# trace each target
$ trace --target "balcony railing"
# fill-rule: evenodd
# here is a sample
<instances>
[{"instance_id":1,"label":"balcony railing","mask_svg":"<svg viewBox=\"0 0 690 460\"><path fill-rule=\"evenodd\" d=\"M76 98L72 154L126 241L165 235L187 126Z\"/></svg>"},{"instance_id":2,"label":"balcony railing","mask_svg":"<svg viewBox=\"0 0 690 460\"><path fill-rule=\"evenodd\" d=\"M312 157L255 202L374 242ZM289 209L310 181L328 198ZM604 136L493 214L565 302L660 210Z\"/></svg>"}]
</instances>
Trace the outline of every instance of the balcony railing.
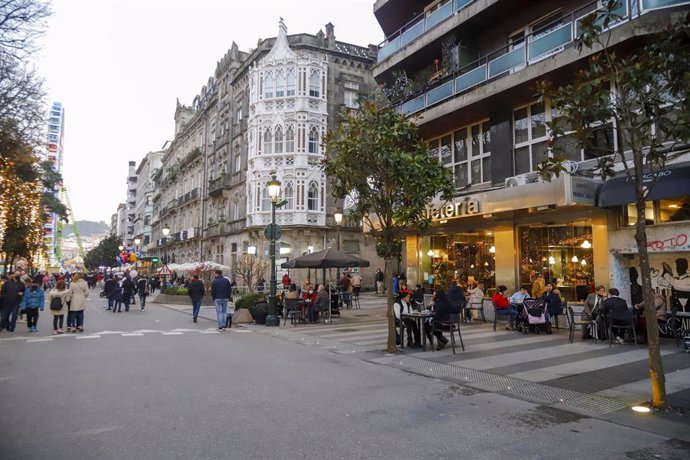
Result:
<instances>
[{"instance_id":1,"label":"balcony railing","mask_svg":"<svg viewBox=\"0 0 690 460\"><path fill-rule=\"evenodd\" d=\"M382 62L451 17L476 0L449 0L431 13L424 13L416 17L400 29L392 34L379 46L377 62ZM619 9L625 9L627 13L632 11L634 15L640 15L653 10L681 5L690 3L688 0L623 0ZM534 57L540 54L537 48ZM600 2L595 2L598 7Z\"/></svg>"},{"instance_id":2,"label":"balcony railing","mask_svg":"<svg viewBox=\"0 0 690 460\"><path fill-rule=\"evenodd\" d=\"M547 57L561 52L568 45L574 42L580 31L580 23L583 18L595 11L600 11L600 22L604 14L599 2L595 2L570 15L563 18L526 37L526 40L518 45L509 44L464 67L458 71L426 86L423 90L396 103L400 112L411 114L424 110L447 99L459 95L509 73L514 73ZM684 4L690 4L690 0L622 0L614 11L618 18L609 24L610 29L627 21L656 9Z\"/></svg>"}]
</instances>

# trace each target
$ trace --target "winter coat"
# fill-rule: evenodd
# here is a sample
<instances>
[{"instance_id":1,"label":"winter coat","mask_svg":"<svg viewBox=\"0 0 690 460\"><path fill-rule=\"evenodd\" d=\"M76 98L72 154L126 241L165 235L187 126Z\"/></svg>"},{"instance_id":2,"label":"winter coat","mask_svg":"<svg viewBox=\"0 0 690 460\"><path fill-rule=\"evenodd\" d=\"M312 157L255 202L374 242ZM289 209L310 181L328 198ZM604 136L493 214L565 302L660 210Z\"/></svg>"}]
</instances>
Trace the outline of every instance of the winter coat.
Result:
<instances>
[{"instance_id":1,"label":"winter coat","mask_svg":"<svg viewBox=\"0 0 690 460\"><path fill-rule=\"evenodd\" d=\"M2 297L5 305L16 305L20 304L22 300L22 296L25 290L25 286L22 282L14 280L8 280L3 284L2 291Z\"/></svg>"},{"instance_id":2,"label":"winter coat","mask_svg":"<svg viewBox=\"0 0 690 460\"><path fill-rule=\"evenodd\" d=\"M55 316L63 315L68 312L67 302L71 301L70 300L71 292L68 288L61 291L56 289L52 289L49 293L48 298L48 303L49 307L53 298L60 298L63 306L61 310L50 310L51 314Z\"/></svg>"},{"instance_id":3,"label":"winter coat","mask_svg":"<svg viewBox=\"0 0 690 460\"><path fill-rule=\"evenodd\" d=\"M89 290L88 285L82 278L77 281L71 283L69 288L71 300L70 309L72 311L81 311L85 310L86 300L88 297Z\"/></svg>"},{"instance_id":4,"label":"winter coat","mask_svg":"<svg viewBox=\"0 0 690 460\"><path fill-rule=\"evenodd\" d=\"M193 302L201 300L203 297L205 292L205 288L204 283L200 280L193 280L190 284L188 290L188 294Z\"/></svg>"},{"instance_id":5,"label":"winter coat","mask_svg":"<svg viewBox=\"0 0 690 460\"><path fill-rule=\"evenodd\" d=\"M125 277L125 278L122 283L122 292L123 298L132 296L135 290L135 286L133 282L129 277Z\"/></svg>"},{"instance_id":6,"label":"winter coat","mask_svg":"<svg viewBox=\"0 0 690 460\"><path fill-rule=\"evenodd\" d=\"M220 299L231 299L231 287L230 282L226 277L221 276L216 278L212 281L211 288L211 292L213 300Z\"/></svg>"},{"instance_id":7,"label":"winter coat","mask_svg":"<svg viewBox=\"0 0 690 460\"><path fill-rule=\"evenodd\" d=\"M32 286L24 291L24 295L21 304L21 309L30 309L32 310L37 309L44 310L45 297L43 289L37 286Z\"/></svg>"}]
</instances>

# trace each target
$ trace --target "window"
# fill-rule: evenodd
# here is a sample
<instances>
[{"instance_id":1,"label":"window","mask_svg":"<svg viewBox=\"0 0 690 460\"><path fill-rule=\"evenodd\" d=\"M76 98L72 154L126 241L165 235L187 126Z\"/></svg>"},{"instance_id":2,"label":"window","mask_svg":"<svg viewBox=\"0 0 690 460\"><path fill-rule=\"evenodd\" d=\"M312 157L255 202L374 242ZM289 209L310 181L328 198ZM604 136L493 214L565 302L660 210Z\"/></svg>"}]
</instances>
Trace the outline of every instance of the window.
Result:
<instances>
[{"instance_id":1,"label":"window","mask_svg":"<svg viewBox=\"0 0 690 460\"><path fill-rule=\"evenodd\" d=\"M240 123L243 118L243 115L242 108L240 108L236 110L236 123Z\"/></svg>"},{"instance_id":2,"label":"window","mask_svg":"<svg viewBox=\"0 0 690 460\"><path fill-rule=\"evenodd\" d=\"M290 69L287 71L286 78L286 94L289 98L289 96L294 96L295 94L295 88L296 84L295 73L294 69Z\"/></svg>"},{"instance_id":3,"label":"window","mask_svg":"<svg viewBox=\"0 0 690 460\"><path fill-rule=\"evenodd\" d=\"M261 203L261 211L270 211L271 209L272 204L271 203L271 199L268 193L268 188L267 188L264 183L264 186L261 193L262 194Z\"/></svg>"},{"instance_id":4,"label":"window","mask_svg":"<svg viewBox=\"0 0 690 460\"><path fill-rule=\"evenodd\" d=\"M233 201L232 216L232 220L235 221L240 219L240 203L239 199Z\"/></svg>"},{"instance_id":5,"label":"window","mask_svg":"<svg viewBox=\"0 0 690 460\"><path fill-rule=\"evenodd\" d=\"M291 153L295 151L294 138L294 130L292 126L288 126L285 133L285 152L287 153Z\"/></svg>"},{"instance_id":6,"label":"window","mask_svg":"<svg viewBox=\"0 0 690 460\"><path fill-rule=\"evenodd\" d=\"M277 74L276 83L275 96L278 97L284 97L285 93L285 85L286 81L284 72L282 71L278 71Z\"/></svg>"},{"instance_id":7,"label":"window","mask_svg":"<svg viewBox=\"0 0 690 460\"><path fill-rule=\"evenodd\" d=\"M270 128L266 128L264 134L264 149L263 149L265 154L271 154L272 152L272 134Z\"/></svg>"},{"instance_id":8,"label":"window","mask_svg":"<svg viewBox=\"0 0 690 460\"><path fill-rule=\"evenodd\" d=\"M307 207L309 211L314 211L318 210L318 187L316 182L312 182L309 186L307 200Z\"/></svg>"},{"instance_id":9,"label":"window","mask_svg":"<svg viewBox=\"0 0 690 460\"><path fill-rule=\"evenodd\" d=\"M146 215L144 218L144 225L150 225L151 221L151 217L150 215Z\"/></svg>"},{"instance_id":10,"label":"window","mask_svg":"<svg viewBox=\"0 0 690 460\"><path fill-rule=\"evenodd\" d=\"M690 196L681 196L681 197L670 199L663 199L655 201L647 201L645 204L645 221L647 225L651 225L669 222L677 222L690 220ZM638 214L635 203L631 203L623 206L622 213L622 224L625 226L635 226Z\"/></svg>"},{"instance_id":11,"label":"window","mask_svg":"<svg viewBox=\"0 0 690 460\"><path fill-rule=\"evenodd\" d=\"M279 153L283 153L283 133L282 129L279 125L275 130L274 139L274 152L278 154Z\"/></svg>"},{"instance_id":12,"label":"window","mask_svg":"<svg viewBox=\"0 0 690 460\"><path fill-rule=\"evenodd\" d=\"M312 69L309 76L309 96L314 97L320 97L320 73L318 70Z\"/></svg>"},{"instance_id":13,"label":"window","mask_svg":"<svg viewBox=\"0 0 690 460\"><path fill-rule=\"evenodd\" d=\"M435 154L443 165L452 169L454 174L456 188L463 188L469 185L475 185L491 181L491 162L490 125L487 121L458 129L453 133L431 141L430 146Z\"/></svg>"},{"instance_id":14,"label":"window","mask_svg":"<svg viewBox=\"0 0 690 460\"><path fill-rule=\"evenodd\" d=\"M234 172L240 172L241 168L241 155L239 152L235 154L234 168Z\"/></svg>"},{"instance_id":15,"label":"window","mask_svg":"<svg viewBox=\"0 0 690 460\"><path fill-rule=\"evenodd\" d=\"M344 103L345 107L352 109L358 109L359 105L358 98L359 84L355 82L344 82Z\"/></svg>"},{"instance_id":16,"label":"window","mask_svg":"<svg viewBox=\"0 0 690 460\"><path fill-rule=\"evenodd\" d=\"M309 137L308 152L311 153L315 153L315 154L319 153L319 135L317 127L314 126L310 128Z\"/></svg>"},{"instance_id":17,"label":"window","mask_svg":"<svg viewBox=\"0 0 690 460\"><path fill-rule=\"evenodd\" d=\"M271 72L265 73L263 84L263 92L264 98L272 98L273 96L274 87L275 83L273 75Z\"/></svg>"},{"instance_id":18,"label":"window","mask_svg":"<svg viewBox=\"0 0 690 460\"><path fill-rule=\"evenodd\" d=\"M294 208L294 190L292 182L287 182L284 189L283 195L283 199L287 201L287 203L284 208L285 209L290 210Z\"/></svg>"}]
</instances>

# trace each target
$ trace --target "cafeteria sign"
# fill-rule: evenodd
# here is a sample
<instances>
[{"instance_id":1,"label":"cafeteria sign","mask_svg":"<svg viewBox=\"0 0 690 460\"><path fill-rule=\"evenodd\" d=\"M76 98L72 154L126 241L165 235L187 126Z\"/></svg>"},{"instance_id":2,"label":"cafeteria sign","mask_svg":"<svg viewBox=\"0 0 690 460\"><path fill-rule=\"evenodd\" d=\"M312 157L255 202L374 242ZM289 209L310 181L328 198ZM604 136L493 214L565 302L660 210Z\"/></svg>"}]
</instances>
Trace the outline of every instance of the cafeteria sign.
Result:
<instances>
[{"instance_id":1,"label":"cafeteria sign","mask_svg":"<svg viewBox=\"0 0 690 460\"><path fill-rule=\"evenodd\" d=\"M456 218L479 214L480 212L480 204L479 200L466 198L465 200L447 204L438 208L426 208L426 217L434 221Z\"/></svg>"}]
</instances>

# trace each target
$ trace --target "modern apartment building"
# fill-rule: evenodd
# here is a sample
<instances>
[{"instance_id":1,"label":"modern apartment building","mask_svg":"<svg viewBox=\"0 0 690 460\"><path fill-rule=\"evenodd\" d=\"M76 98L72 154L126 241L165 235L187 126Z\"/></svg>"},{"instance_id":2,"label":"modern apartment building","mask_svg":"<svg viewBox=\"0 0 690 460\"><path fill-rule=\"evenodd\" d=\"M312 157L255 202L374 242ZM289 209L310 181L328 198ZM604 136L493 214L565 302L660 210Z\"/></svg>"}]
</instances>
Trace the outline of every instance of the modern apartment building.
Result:
<instances>
[{"instance_id":1,"label":"modern apartment building","mask_svg":"<svg viewBox=\"0 0 690 460\"><path fill-rule=\"evenodd\" d=\"M636 214L630 198L614 191L623 187L621 180L608 181L603 188L592 172L595 162L592 152L577 148L572 133L558 139L568 160L568 172L548 183L537 180L536 165L553 154L547 143L549 136L545 123L553 116L549 101L537 101L536 82L547 79L559 84L570 82L575 72L587 64L591 51L579 52L575 44L581 18L602 7L605 2L586 0L438 0L432 1L378 0L373 9L387 39L379 50L374 76L398 110L417 117L421 132L440 162L453 170L457 191L454 203L429 211L434 223L428 231L406 236L405 264L410 282L453 277L474 279L490 289L504 283L511 291L522 285L529 286L536 273L558 280L561 293L568 300L582 299L593 283L618 287L627 297L630 268L639 265L631 226ZM675 260L690 257L690 215L678 213L690 206L690 180L680 187L658 187L648 204L649 240L663 242L650 246L652 266L661 272L662 261L674 266ZM621 0L615 9L619 18L610 25L611 45L621 54L639 48L647 36L685 16L690 8L688 0ZM617 146L621 136L613 122L602 122L596 133L596 142ZM688 153L675 158L664 174L681 175L690 171ZM682 276L682 263L676 275Z\"/></svg>"},{"instance_id":2,"label":"modern apartment building","mask_svg":"<svg viewBox=\"0 0 690 460\"><path fill-rule=\"evenodd\" d=\"M320 143L327 130L336 128L343 108L356 109L359 94L376 88L370 71L377 51L375 46L361 47L336 40L333 24L326 25L325 33L288 35L286 26L280 21L277 37L263 40L250 52L241 52L234 43L217 65L216 70L189 107L178 103L175 115L175 135L162 160L162 167L154 177L153 215L152 230L156 248L149 252L162 256L164 249L173 263L211 260L233 268L250 253L266 258L269 247L263 233L272 216L266 185L274 175L282 184L282 196L288 203L277 211L276 221L283 228L278 246L278 263L308 252L337 246L336 235L340 234L340 247L346 251L375 261L375 243L363 235L359 227L337 228L332 213L343 205L332 198L321 164L325 154ZM162 228L170 229L170 237L163 239Z\"/></svg>"}]
</instances>

